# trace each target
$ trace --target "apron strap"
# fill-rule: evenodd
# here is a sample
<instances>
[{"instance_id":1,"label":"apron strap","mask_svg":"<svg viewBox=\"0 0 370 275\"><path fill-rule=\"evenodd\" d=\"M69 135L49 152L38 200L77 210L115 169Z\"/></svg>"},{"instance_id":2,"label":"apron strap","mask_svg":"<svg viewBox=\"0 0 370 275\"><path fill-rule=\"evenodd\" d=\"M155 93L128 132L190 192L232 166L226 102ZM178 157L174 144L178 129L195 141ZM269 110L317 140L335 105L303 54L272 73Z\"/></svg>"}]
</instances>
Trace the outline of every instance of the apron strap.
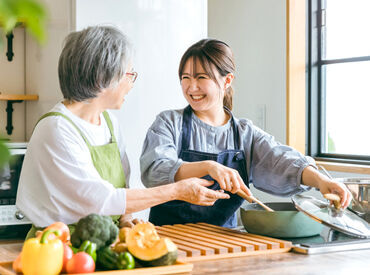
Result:
<instances>
[{"instance_id":1,"label":"apron strap","mask_svg":"<svg viewBox=\"0 0 370 275\"><path fill-rule=\"evenodd\" d=\"M181 151L186 150L188 150L190 142L191 130L191 123L192 109L190 105L188 105L184 110L183 114L182 133L181 147Z\"/></svg>"},{"instance_id":2,"label":"apron strap","mask_svg":"<svg viewBox=\"0 0 370 275\"><path fill-rule=\"evenodd\" d=\"M89 148L91 148L92 147L90 143L87 139L86 137L73 121L67 116L59 112L49 112L40 117L42 118L40 118L37 122L36 125L43 119L50 116L61 116L70 122L80 134ZM108 113L105 111L104 110L103 115L106 121L108 127L110 131L111 137L111 142L116 142L116 140L113 129L113 126Z\"/></svg>"},{"instance_id":3,"label":"apron strap","mask_svg":"<svg viewBox=\"0 0 370 275\"><path fill-rule=\"evenodd\" d=\"M116 142L116 139L114 134L113 127L111 120L107 111L104 111L103 113L104 119L105 117L106 122L111 134L111 142Z\"/></svg>"},{"instance_id":4,"label":"apron strap","mask_svg":"<svg viewBox=\"0 0 370 275\"><path fill-rule=\"evenodd\" d=\"M231 122L233 130L234 140L234 149L239 151L240 147L239 132L236 124L235 119L231 111L225 106L224 105L224 109L230 114L231 118Z\"/></svg>"},{"instance_id":5,"label":"apron strap","mask_svg":"<svg viewBox=\"0 0 370 275\"><path fill-rule=\"evenodd\" d=\"M67 116L59 112L49 112L40 117L42 118L40 118L37 122L36 125L43 119L50 116L60 116L64 118L71 123L80 134L81 136L84 140L88 147L91 148L91 145L84 134L82 132L72 120Z\"/></svg>"},{"instance_id":6,"label":"apron strap","mask_svg":"<svg viewBox=\"0 0 370 275\"><path fill-rule=\"evenodd\" d=\"M189 105L184 109L183 116L182 131L181 150L188 150L190 144L191 130L192 107ZM239 132L235 122L235 120L231 111L226 107L223 108L230 114L231 118L231 123L233 131L234 143L234 149L239 151L240 147Z\"/></svg>"}]
</instances>

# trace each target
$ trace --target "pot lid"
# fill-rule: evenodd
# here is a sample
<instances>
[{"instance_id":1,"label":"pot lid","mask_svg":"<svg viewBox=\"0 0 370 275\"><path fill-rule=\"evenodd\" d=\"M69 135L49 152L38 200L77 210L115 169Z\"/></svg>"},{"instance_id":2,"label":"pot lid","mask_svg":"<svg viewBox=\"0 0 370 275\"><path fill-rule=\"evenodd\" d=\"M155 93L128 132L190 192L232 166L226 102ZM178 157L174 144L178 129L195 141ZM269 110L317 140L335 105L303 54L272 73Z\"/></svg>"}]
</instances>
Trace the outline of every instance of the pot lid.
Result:
<instances>
[{"instance_id":1,"label":"pot lid","mask_svg":"<svg viewBox=\"0 0 370 275\"><path fill-rule=\"evenodd\" d=\"M338 210L333 207L329 202L322 201L310 196L307 196L298 194L293 196L292 200L296 208L313 219L331 228L346 234L360 238L370 238L370 224L355 214L346 209L344 210Z\"/></svg>"}]
</instances>

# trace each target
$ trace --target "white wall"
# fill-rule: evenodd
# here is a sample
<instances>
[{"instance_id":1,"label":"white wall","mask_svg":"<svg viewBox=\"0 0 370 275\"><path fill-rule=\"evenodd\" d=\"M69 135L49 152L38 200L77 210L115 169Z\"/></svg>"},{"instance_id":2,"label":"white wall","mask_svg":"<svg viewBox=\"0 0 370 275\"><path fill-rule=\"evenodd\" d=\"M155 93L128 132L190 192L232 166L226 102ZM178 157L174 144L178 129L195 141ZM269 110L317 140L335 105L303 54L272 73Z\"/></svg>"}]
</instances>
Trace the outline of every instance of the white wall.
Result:
<instances>
[{"instance_id":1,"label":"white wall","mask_svg":"<svg viewBox=\"0 0 370 275\"><path fill-rule=\"evenodd\" d=\"M286 0L230 0L226 1L220 0L210 0L208 7L208 36L225 41L233 49L237 70L233 87L235 91L234 102L234 114L239 117L249 118L258 126L274 136L279 141L285 144L286 138L286 38ZM289 201L290 199L270 195L250 187L255 196L266 202L277 201ZM315 196L318 191L311 191Z\"/></svg>"},{"instance_id":2,"label":"white wall","mask_svg":"<svg viewBox=\"0 0 370 275\"><path fill-rule=\"evenodd\" d=\"M249 118L258 126L276 137L281 142L286 142L286 83L285 79L286 65L286 0L210 0L208 6L208 31L209 37L217 38L228 43L234 52L237 70L234 84L235 94L235 101L234 112L236 116Z\"/></svg>"}]
</instances>

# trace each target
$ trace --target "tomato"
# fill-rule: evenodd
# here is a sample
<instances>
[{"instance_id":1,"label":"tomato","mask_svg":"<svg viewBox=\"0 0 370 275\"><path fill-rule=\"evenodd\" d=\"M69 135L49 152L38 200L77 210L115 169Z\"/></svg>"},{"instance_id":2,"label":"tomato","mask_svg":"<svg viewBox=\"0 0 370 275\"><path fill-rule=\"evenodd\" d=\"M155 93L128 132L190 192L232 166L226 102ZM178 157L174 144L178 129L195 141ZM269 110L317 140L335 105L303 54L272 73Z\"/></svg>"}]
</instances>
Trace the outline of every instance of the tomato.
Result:
<instances>
[{"instance_id":1,"label":"tomato","mask_svg":"<svg viewBox=\"0 0 370 275\"><path fill-rule=\"evenodd\" d=\"M44 231L49 230L47 229L52 229L59 230L61 233L61 235L57 237L64 243L68 242L70 239L70 231L67 225L61 222L55 222L47 227Z\"/></svg>"},{"instance_id":2,"label":"tomato","mask_svg":"<svg viewBox=\"0 0 370 275\"><path fill-rule=\"evenodd\" d=\"M95 263L93 259L90 255L85 252L79 252L75 254L74 254L72 258L67 262L67 273L90 273L94 272L95 268Z\"/></svg>"},{"instance_id":3,"label":"tomato","mask_svg":"<svg viewBox=\"0 0 370 275\"><path fill-rule=\"evenodd\" d=\"M73 252L71 248L65 243L63 243L64 250L63 261L63 265L62 272L66 272L67 268L67 263L73 256Z\"/></svg>"}]
</instances>

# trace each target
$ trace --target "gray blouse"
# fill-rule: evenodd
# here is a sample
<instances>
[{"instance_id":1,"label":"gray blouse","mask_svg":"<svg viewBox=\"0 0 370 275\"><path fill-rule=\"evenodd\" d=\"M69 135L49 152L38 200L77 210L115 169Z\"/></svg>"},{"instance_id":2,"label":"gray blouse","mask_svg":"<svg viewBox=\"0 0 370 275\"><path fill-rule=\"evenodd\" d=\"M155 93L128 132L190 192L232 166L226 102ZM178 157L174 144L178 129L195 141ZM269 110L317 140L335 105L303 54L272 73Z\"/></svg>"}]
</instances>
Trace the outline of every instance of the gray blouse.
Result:
<instances>
[{"instance_id":1,"label":"gray blouse","mask_svg":"<svg viewBox=\"0 0 370 275\"><path fill-rule=\"evenodd\" d=\"M313 159L305 156L288 146L279 143L271 136L252 124L251 120L234 118L239 132L241 148L239 149L244 151L249 179L257 189L272 194L282 196L288 196L308 190L309 186L301 185L301 176L303 169L309 165L316 167ZM183 116L183 109L165 111L159 114L147 133L140 160L142 182L147 187L153 187L174 182L175 174L184 161L179 158L181 147L181 135ZM225 150L234 149L233 134L231 119L223 126L215 127L207 124L200 120L196 115L192 114L192 125L189 149L211 153L218 153Z\"/></svg>"}]
</instances>

